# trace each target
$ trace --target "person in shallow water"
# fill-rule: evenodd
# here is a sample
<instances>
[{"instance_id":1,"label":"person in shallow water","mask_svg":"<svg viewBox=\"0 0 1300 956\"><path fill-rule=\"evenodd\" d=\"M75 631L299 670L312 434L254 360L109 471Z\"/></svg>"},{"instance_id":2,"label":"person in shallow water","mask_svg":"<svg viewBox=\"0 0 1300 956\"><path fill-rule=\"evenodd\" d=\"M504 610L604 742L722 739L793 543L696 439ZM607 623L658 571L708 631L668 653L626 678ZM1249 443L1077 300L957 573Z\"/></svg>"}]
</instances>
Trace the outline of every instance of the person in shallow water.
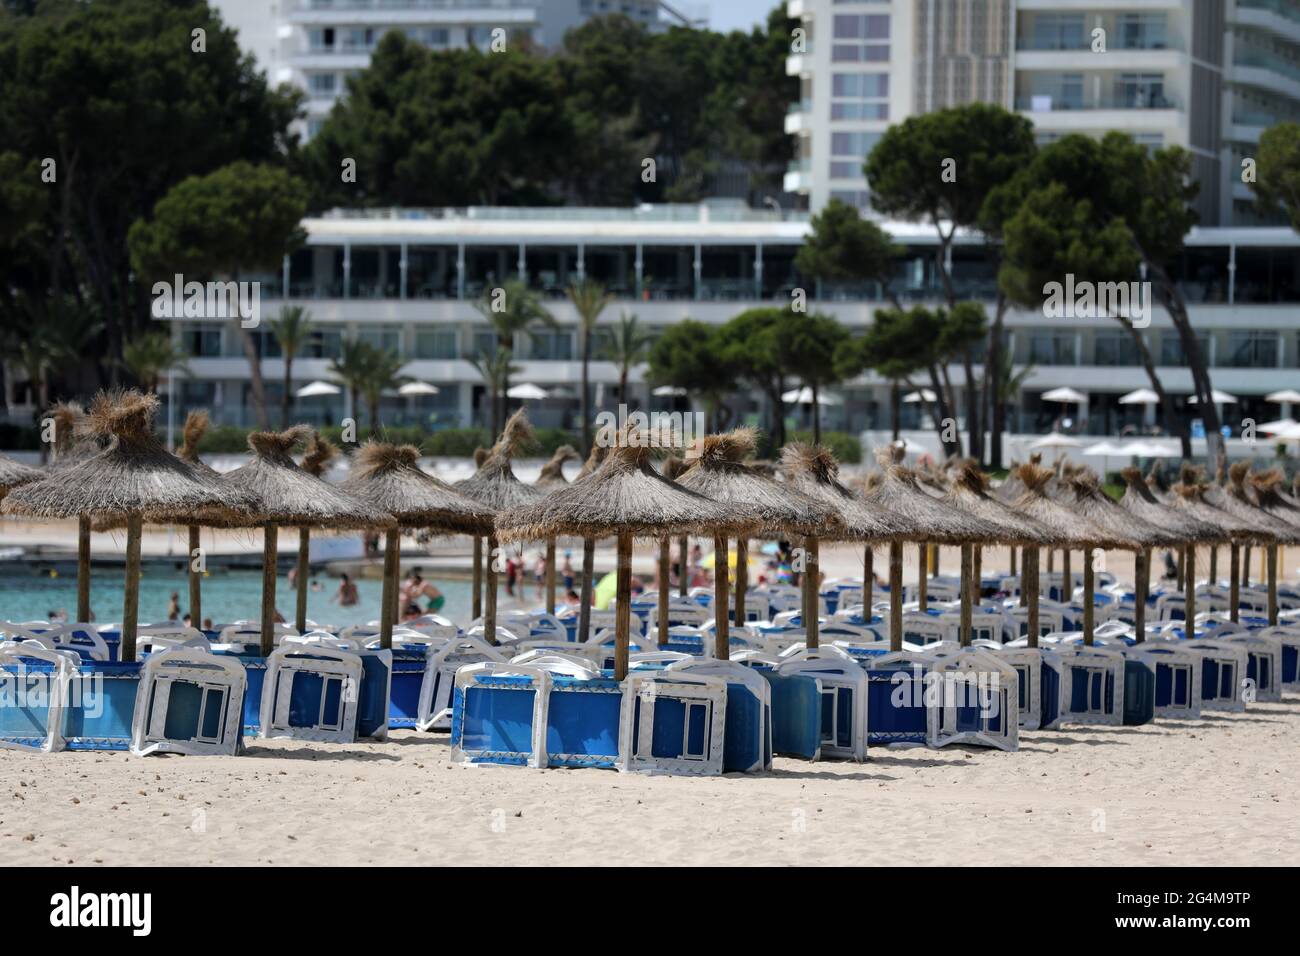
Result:
<instances>
[{"instance_id":1,"label":"person in shallow water","mask_svg":"<svg viewBox=\"0 0 1300 956\"><path fill-rule=\"evenodd\" d=\"M413 605L418 607L419 598L428 598L428 613L436 613L445 605L445 597L439 589L430 582L423 579L420 568L416 567L409 574L400 589L400 599L403 605Z\"/></svg>"},{"instance_id":2,"label":"person in shallow water","mask_svg":"<svg viewBox=\"0 0 1300 956\"><path fill-rule=\"evenodd\" d=\"M330 599L331 603L337 601L341 607L355 606L359 601L358 589L347 574L342 574L338 590Z\"/></svg>"}]
</instances>

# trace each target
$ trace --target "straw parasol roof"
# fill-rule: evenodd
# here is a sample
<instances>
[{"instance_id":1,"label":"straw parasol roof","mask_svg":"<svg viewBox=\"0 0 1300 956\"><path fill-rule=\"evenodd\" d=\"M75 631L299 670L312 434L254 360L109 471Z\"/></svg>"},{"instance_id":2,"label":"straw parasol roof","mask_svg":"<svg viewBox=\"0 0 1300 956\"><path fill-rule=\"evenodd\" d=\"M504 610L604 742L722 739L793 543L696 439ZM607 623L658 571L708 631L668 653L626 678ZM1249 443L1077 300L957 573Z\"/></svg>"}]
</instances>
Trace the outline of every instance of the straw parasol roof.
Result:
<instances>
[{"instance_id":1,"label":"straw parasol roof","mask_svg":"<svg viewBox=\"0 0 1300 956\"><path fill-rule=\"evenodd\" d=\"M402 527L427 527L446 532L485 535L491 531L493 515L489 509L459 492L444 482L422 471L417 464L419 453L416 447L376 442L372 440L363 445L356 454L349 478L339 486L341 490L381 511L393 515Z\"/></svg>"},{"instance_id":2,"label":"straw parasol roof","mask_svg":"<svg viewBox=\"0 0 1300 956\"><path fill-rule=\"evenodd\" d=\"M523 446L534 441L534 432L521 407L508 419L499 438L489 451L473 476L455 484L456 490L495 511L523 506L539 500L544 494L542 490L522 482L514 475L511 465L514 454Z\"/></svg>"},{"instance_id":3,"label":"straw parasol roof","mask_svg":"<svg viewBox=\"0 0 1300 956\"><path fill-rule=\"evenodd\" d=\"M45 473L42 469L26 465L7 456L0 455L0 500L11 489L36 480L42 477Z\"/></svg>"},{"instance_id":4,"label":"straw parasol roof","mask_svg":"<svg viewBox=\"0 0 1300 956\"><path fill-rule=\"evenodd\" d=\"M1015 510L1047 528L1053 535L1053 544L1058 547L1076 549L1104 548L1132 549L1137 546L1130 539L1115 536L1074 510L1048 496L1046 486L1055 473L1031 462L1019 466L1014 473L1025 489L1012 505Z\"/></svg>"},{"instance_id":5,"label":"straw parasol roof","mask_svg":"<svg viewBox=\"0 0 1300 956\"><path fill-rule=\"evenodd\" d=\"M1275 468L1268 471L1252 476L1251 481L1258 507L1289 525L1300 531L1300 506L1287 498L1281 493L1285 478L1281 469Z\"/></svg>"},{"instance_id":6,"label":"straw parasol roof","mask_svg":"<svg viewBox=\"0 0 1300 956\"><path fill-rule=\"evenodd\" d=\"M581 455L571 446L566 444L557 448L550 459L543 465L540 475L534 483L536 487L550 490L570 484L563 474L563 465L569 461L581 461Z\"/></svg>"},{"instance_id":7,"label":"straw parasol roof","mask_svg":"<svg viewBox=\"0 0 1300 956\"><path fill-rule=\"evenodd\" d=\"M325 472L333 461L340 453L340 448L321 436L319 432L313 431L305 446L303 460L300 467L309 474L319 478L323 476Z\"/></svg>"},{"instance_id":8,"label":"straw parasol roof","mask_svg":"<svg viewBox=\"0 0 1300 956\"><path fill-rule=\"evenodd\" d=\"M713 500L733 505L757 521L763 533L824 536L840 523L835 509L789 486L784 485L751 469L745 462L745 457L755 449L758 431L751 427L742 427L726 433L705 436L698 444L698 454L675 479L679 485Z\"/></svg>"},{"instance_id":9,"label":"straw parasol roof","mask_svg":"<svg viewBox=\"0 0 1300 956\"><path fill-rule=\"evenodd\" d=\"M1021 464L1013 460L1007 476L994 491L994 496L1005 503L1010 504L1014 502L1024 494L1026 487L1017 474ZM1028 463L1036 466L1041 465L1042 453L1032 453L1030 457Z\"/></svg>"},{"instance_id":10,"label":"straw parasol roof","mask_svg":"<svg viewBox=\"0 0 1300 956\"><path fill-rule=\"evenodd\" d=\"M54 424L54 440L51 457L48 467L51 471L59 469L94 456L104 450L107 440L88 434L84 425L85 411L79 402L68 401L53 404L44 417L52 420Z\"/></svg>"},{"instance_id":11,"label":"straw parasol roof","mask_svg":"<svg viewBox=\"0 0 1300 956\"><path fill-rule=\"evenodd\" d=\"M649 462L650 449L640 433L630 431L620 436L618 446L607 449L605 459L591 474L536 501L499 513L496 522L497 534L504 540L534 540L567 535L596 538L620 534L646 538L705 531L729 537L747 536L758 526L751 516L732 506L714 501L678 485L654 471Z\"/></svg>"},{"instance_id":12,"label":"straw parasol roof","mask_svg":"<svg viewBox=\"0 0 1300 956\"><path fill-rule=\"evenodd\" d=\"M1190 514L1196 518L1219 529L1224 537L1237 542L1273 542L1275 536L1253 521L1243 519L1231 512L1210 503L1205 496L1206 486L1201 483L1198 469L1189 464L1184 464L1181 475L1182 480L1171 488L1168 501L1171 507Z\"/></svg>"},{"instance_id":13,"label":"straw parasol roof","mask_svg":"<svg viewBox=\"0 0 1300 956\"><path fill-rule=\"evenodd\" d=\"M786 445L782 452L781 467L786 484L836 510L840 520L838 527L830 529L827 540L871 540L880 541L900 540L906 537L907 525L892 515L868 504L838 480L838 462L828 448L794 442Z\"/></svg>"},{"instance_id":14,"label":"straw parasol roof","mask_svg":"<svg viewBox=\"0 0 1300 956\"><path fill-rule=\"evenodd\" d=\"M958 545L990 543L1001 540L1002 526L985 520L971 511L950 508L933 495L922 489L913 471L902 466L903 449L897 445L877 449L876 456L882 476L878 485L864 495L863 501L889 515L900 528L900 534L910 540Z\"/></svg>"},{"instance_id":15,"label":"straw parasol roof","mask_svg":"<svg viewBox=\"0 0 1300 956\"><path fill-rule=\"evenodd\" d=\"M963 464L958 470L955 479L942 500L948 508L969 513L999 528L1002 532L995 542L1012 545L1048 546L1055 540L1049 530L990 495L988 491L988 478L974 462Z\"/></svg>"},{"instance_id":16,"label":"straw parasol roof","mask_svg":"<svg viewBox=\"0 0 1300 956\"><path fill-rule=\"evenodd\" d=\"M1129 514L1149 524L1163 529L1177 536L1177 540L1184 543L1207 543L1225 541L1227 536L1221 528L1202 520L1188 510L1174 508L1157 500L1138 468L1129 465L1120 471L1128 486L1117 505Z\"/></svg>"},{"instance_id":17,"label":"straw parasol roof","mask_svg":"<svg viewBox=\"0 0 1300 956\"><path fill-rule=\"evenodd\" d=\"M1279 524L1277 516L1259 507L1246 486L1246 479L1250 471L1250 462L1241 461L1230 466L1228 484L1224 487L1208 486L1205 496L1207 502L1251 523L1270 533L1280 542L1291 543L1300 543L1300 536L1285 518Z\"/></svg>"},{"instance_id":18,"label":"straw parasol roof","mask_svg":"<svg viewBox=\"0 0 1300 956\"><path fill-rule=\"evenodd\" d=\"M1062 502L1120 540L1128 540L1127 549L1136 551L1154 547L1174 546L1185 543L1186 539L1169 530L1145 521L1121 507L1101 490L1097 475L1090 469L1083 467L1073 470L1066 482L1069 497Z\"/></svg>"},{"instance_id":19,"label":"straw parasol roof","mask_svg":"<svg viewBox=\"0 0 1300 956\"><path fill-rule=\"evenodd\" d=\"M153 424L159 405L157 396L132 390L99 393L78 427L91 443L110 441L106 450L64 464L42 479L23 486L7 495L3 504L5 512L51 518L93 517L103 522L125 522L129 517L140 516L143 521L201 523L238 519L249 503L241 494L228 494L220 483L191 464L167 452L155 436Z\"/></svg>"},{"instance_id":20,"label":"straw parasol roof","mask_svg":"<svg viewBox=\"0 0 1300 956\"><path fill-rule=\"evenodd\" d=\"M249 435L248 444L254 456L249 463L225 475L222 484L233 491L251 495L256 504L253 514L235 526L257 526L272 524L340 530L391 527L395 521L392 515L316 477L297 465L290 454L293 447L306 439L309 432L308 426L300 425L281 432L256 432Z\"/></svg>"}]
</instances>

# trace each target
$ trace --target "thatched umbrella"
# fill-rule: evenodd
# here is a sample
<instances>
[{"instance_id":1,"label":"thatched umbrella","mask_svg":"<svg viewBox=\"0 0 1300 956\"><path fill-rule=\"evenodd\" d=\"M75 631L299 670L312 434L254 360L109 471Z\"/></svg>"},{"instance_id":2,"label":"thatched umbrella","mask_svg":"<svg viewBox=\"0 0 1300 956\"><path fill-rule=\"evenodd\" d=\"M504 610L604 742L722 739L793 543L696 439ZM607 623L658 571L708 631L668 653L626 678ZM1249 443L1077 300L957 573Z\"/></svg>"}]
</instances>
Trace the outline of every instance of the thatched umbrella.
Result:
<instances>
[{"instance_id":1,"label":"thatched umbrella","mask_svg":"<svg viewBox=\"0 0 1300 956\"><path fill-rule=\"evenodd\" d=\"M999 529L998 543L1035 549L1041 546L1050 546L1054 540L1051 531L990 495L988 489L988 478L974 460L961 465L942 502L951 509L971 514ZM981 578L978 556L981 545L962 545L963 572L970 563L969 585L963 586L961 593L961 644L970 644L973 593L979 586ZM970 550L974 550L974 557L967 557Z\"/></svg>"},{"instance_id":2,"label":"thatched umbrella","mask_svg":"<svg viewBox=\"0 0 1300 956\"><path fill-rule=\"evenodd\" d=\"M584 536L581 569L579 619L576 640L580 642L587 642L590 632L590 615L593 603L594 577L594 552L596 539ZM602 444L593 444L588 456L574 480L575 483L589 477L607 457L608 447Z\"/></svg>"},{"instance_id":3,"label":"thatched umbrella","mask_svg":"<svg viewBox=\"0 0 1300 956\"><path fill-rule=\"evenodd\" d=\"M1176 546L1185 544L1187 539L1163 527L1145 521L1122 507L1101 490L1098 477L1091 469L1081 468L1074 471L1068 481L1071 496L1063 502L1119 540L1128 542L1124 549L1134 551L1135 559L1155 547ZM1085 644L1093 644L1094 620L1094 587L1093 550L1085 549L1083 553L1085 602L1084 607L1084 624ZM1138 641L1143 639L1145 623L1143 614L1141 620L1135 620Z\"/></svg>"},{"instance_id":4,"label":"thatched umbrella","mask_svg":"<svg viewBox=\"0 0 1300 956\"><path fill-rule=\"evenodd\" d=\"M495 513L537 502L546 494L534 486L523 483L514 475L511 465L515 453L525 445L534 442L534 432L526 417L524 408L519 408L507 421L500 436L473 476L455 484L456 490L486 506ZM494 532L487 537L486 605L483 613L485 639L490 643L495 643L497 608L497 583L496 570L498 539Z\"/></svg>"},{"instance_id":5,"label":"thatched umbrella","mask_svg":"<svg viewBox=\"0 0 1300 956\"><path fill-rule=\"evenodd\" d=\"M901 444L878 449L876 455L881 471L881 481L862 497L868 504L889 515L900 525L902 540L960 546L962 555L961 588L964 593L969 591L972 576L971 545L1001 541L1001 527L980 517L972 511L954 509L922 489L913 472L902 465L903 451ZM901 546L891 547L891 650L902 650L902 561ZM924 566L919 577L924 581Z\"/></svg>"},{"instance_id":6,"label":"thatched umbrella","mask_svg":"<svg viewBox=\"0 0 1300 956\"><path fill-rule=\"evenodd\" d=\"M1170 506L1217 528L1234 545L1256 543L1266 546L1277 539L1265 523L1267 518L1262 519L1252 514L1240 515L1220 495L1218 504L1210 502L1208 493L1209 487L1202 482L1200 469L1186 462L1180 471L1180 481L1171 487L1167 500ZM1188 622L1195 622L1195 550L1189 547L1184 553L1184 564L1180 581L1183 588ZM1239 584L1234 587L1230 582L1230 619L1236 621L1239 615ZM1249 550L1245 559L1249 562Z\"/></svg>"},{"instance_id":7,"label":"thatched umbrella","mask_svg":"<svg viewBox=\"0 0 1300 956\"><path fill-rule=\"evenodd\" d=\"M697 455L677 479L678 484L707 498L731 506L754 521L759 531L768 534L823 537L840 523L835 510L822 502L752 470L743 461L756 447L757 431L746 426L727 433L705 436L699 444ZM728 546L726 536L715 532L714 543L716 655L720 660L729 658L728 611ZM744 618L744 590L747 586L747 554L744 537L737 537L736 624L742 626ZM667 640L666 605L661 596L660 644Z\"/></svg>"},{"instance_id":8,"label":"thatched umbrella","mask_svg":"<svg viewBox=\"0 0 1300 956\"><path fill-rule=\"evenodd\" d=\"M556 449L551 458L542 468L535 486L549 492L570 484L563 474L563 466L567 461L582 461L578 452L571 445L563 445ZM545 592L546 612L554 615L556 608L556 540L552 538L547 540L546 553Z\"/></svg>"},{"instance_id":9,"label":"thatched umbrella","mask_svg":"<svg viewBox=\"0 0 1300 956\"><path fill-rule=\"evenodd\" d=\"M834 509L839 517L839 525L829 530L827 540L878 543L888 542L891 546L891 602L896 598L901 602L901 545L912 526L902 518L868 503L863 496L854 493L838 480L838 464L833 454L825 447L791 443L782 450L782 468L786 482L799 491ZM807 535L805 539L805 562L802 616L809 648L818 646L818 559L819 535ZM864 615L869 617L868 594L864 592ZM901 603L896 630L901 641Z\"/></svg>"},{"instance_id":10,"label":"thatched umbrella","mask_svg":"<svg viewBox=\"0 0 1300 956\"><path fill-rule=\"evenodd\" d=\"M689 591L688 558L689 539L688 535L684 534L679 537L679 552L680 558L678 591L680 597L686 597ZM689 464L680 456L670 456L661 463L661 473L669 480L674 480L683 473ZM662 566L667 559L669 542L669 538L664 538L661 543L660 562Z\"/></svg>"},{"instance_id":11,"label":"thatched umbrella","mask_svg":"<svg viewBox=\"0 0 1300 956\"><path fill-rule=\"evenodd\" d=\"M0 455L0 501L12 489L41 478L45 473L42 469L24 464L4 455Z\"/></svg>"},{"instance_id":12,"label":"thatched umbrella","mask_svg":"<svg viewBox=\"0 0 1300 956\"><path fill-rule=\"evenodd\" d=\"M187 415L182 431L182 444L175 454L214 480L219 480L218 474L199 459L198 445L209 426L210 420L206 410L192 410ZM201 584L202 574L196 567L196 554L201 548L200 525L191 523L187 525L187 537L188 551L187 572L189 592L189 607L192 625L196 628L200 627L202 619Z\"/></svg>"},{"instance_id":13,"label":"thatched umbrella","mask_svg":"<svg viewBox=\"0 0 1300 956\"><path fill-rule=\"evenodd\" d=\"M1294 509L1287 509L1285 503L1273 493L1269 498L1270 508L1266 509L1260 506L1255 483L1248 487L1246 481L1250 468L1249 462L1236 462L1229 468L1229 484L1216 495L1207 494L1207 500L1216 504L1217 497L1222 496L1225 510L1242 517L1249 517L1274 535L1274 541L1266 545L1266 567L1268 598L1268 617L1270 626L1276 626L1278 614L1277 580L1279 548L1281 544L1300 544L1300 529L1287 518Z\"/></svg>"},{"instance_id":14,"label":"thatched umbrella","mask_svg":"<svg viewBox=\"0 0 1300 956\"><path fill-rule=\"evenodd\" d=\"M650 468L648 444L643 433L629 432L619 435L601 465L588 476L533 503L497 514L496 529L502 540L535 540L551 536L573 535L586 538L617 537L617 599L615 677L620 680L627 674L630 635L631 555L633 537L659 538L692 528L704 529L730 536L748 534L756 527L755 522L728 505L712 501L669 481Z\"/></svg>"},{"instance_id":15,"label":"thatched umbrella","mask_svg":"<svg viewBox=\"0 0 1300 956\"><path fill-rule=\"evenodd\" d=\"M1125 493L1117 503L1121 509L1138 519L1169 532L1184 544L1213 543L1229 540L1222 530L1199 519L1190 512L1173 508L1157 500L1138 468L1130 466L1120 471L1127 484ZM1150 580L1150 548L1144 548L1135 555L1135 624L1136 638L1139 642L1145 639L1145 612ZM1233 544L1231 550L1233 577L1232 587L1235 593L1238 553L1237 545Z\"/></svg>"},{"instance_id":16,"label":"thatched umbrella","mask_svg":"<svg viewBox=\"0 0 1300 956\"><path fill-rule=\"evenodd\" d=\"M310 567L310 527L301 527L299 531L299 548L297 557L295 627L302 634L306 629ZM340 454L338 447L321 436L319 432L313 431L307 442L300 467L310 475L322 479L331 462Z\"/></svg>"},{"instance_id":17,"label":"thatched umbrella","mask_svg":"<svg viewBox=\"0 0 1300 956\"><path fill-rule=\"evenodd\" d=\"M88 435L82 424L85 413L79 402L58 402L48 410L45 417L53 423L54 430L49 467L51 473L92 457L103 450L100 441ZM78 518L78 570L77 621L86 623L90 616L90 543L93 519L87 515Z\"/></svg>"},{"instance_id":18,"label":"thatched umbrella","mask_svg":"<svg viewBox=\"0 0 1300 956\"><path fill-rule=\"evenodd\" d=\"M472 619L478 619L482 614L483 572L483 543L485 539L479 536L473 536L472 601ZM473 453L473 463L475 471L485 462L490 451L487 447L478 446Z\"/></svg>"},{"instance_id":19,"label":"thatched umbrella","mask_svg":"<svg viewBox=\"0 0 1300 956\"><path fill-rule=\"evenodd\" d=\"M419 450L414 447L369 441L356 453L349 478L340 486L343 491L394 517L397 523L386 532L380 630L381 648L391 648L400 568L400 541L402 529L426 528L436 533L481 535L492 531L493 511L423 471L417 465Z\"/></svg>"},{"instance_id":20,"label":"thatched umbrella","mask_svg":"<svg viewBox=\"0 0 1300 956\"><path fill-rule=\"evenodd\" d=\"M1055 475L1052 471L1030 463L1018 467L1016 473L1025 490L1010 507L1048 529L1053 535L1057 543L1065 547L1087 550L1093 548L1127 548L1133 544L1130 540L1111 534L1073 509L1048 496L1046 486ZM1023 551L1022 572L1022 590L1028 590L1028 628L1029 646L1037 648L1039 635L1038 618L1038 556L1036 548Z\"/></svg>"},{"instance_id":21,"label":"thatched umbrella","mask_svg":"<svg viewBox=\"0 0 1300 956\"><path fill-rule=\"evenodd\" d=\"M248 436L248 445L254 456L250 462L224 476L224 485L236 492L251 495L257 503L256 511L247 520L232 522L233 526L261 527L263 531L263 580L261 618L261 654L266 657L273 649L278 533L279 526L321 528L336 530L387 529L395 525L393 516L305 471L295 462L290 453L294 446L306 440L311 429L300 425L281 432L254 432Z\"/></svg>"},{"instance_id":22,"label":"thatched umbrella","mask_svg":"<svg viewBox=\"0 0 1300 956\"><path fill-rule=\"evenodd\" d=\"M13 490L3 501L4 512L51 518L97 519L125 525L127 536L121 659L134 661L138 621L141 534L144 521L174 522L196 516L203 522L236 518L241 496L226 494L219 484L189 464L168 453L154 435L153 424L158 406L158 396L132 391L100 392L79 427L90 438L112 440L107 449L54 470L46 477ZM79 605L84 587L88 597L88 567L82 574L86 585L79 584Z\"/></svg>"}]
</instances>

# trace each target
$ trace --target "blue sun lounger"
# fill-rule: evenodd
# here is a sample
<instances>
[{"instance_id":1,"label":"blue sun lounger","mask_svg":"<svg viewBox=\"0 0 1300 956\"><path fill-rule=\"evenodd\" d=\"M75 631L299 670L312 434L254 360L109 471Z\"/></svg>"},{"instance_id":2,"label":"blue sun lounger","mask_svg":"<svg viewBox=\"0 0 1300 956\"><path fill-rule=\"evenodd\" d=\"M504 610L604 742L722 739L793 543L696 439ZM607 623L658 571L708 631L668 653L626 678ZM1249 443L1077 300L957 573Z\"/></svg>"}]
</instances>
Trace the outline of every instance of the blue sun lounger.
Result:
<instances>
[{"instance_id":1,"label":"blue sun lounger","mask_svg":"<svg viewBox=\"0 0 1300 956\"><path fill-rule=\"evenodd\" d=\"M718 677L664 671L660 672L628 673L620 724L618 769L625 772L716 775L723 772L727 690L726 681Z\"/></svg>"},{"instance_id":2,"label":"blue sun lounger","mask_svg":"<svg viewBox=\"0 0 1300 956\"><path fill-rule=\"evenodd\" d=\"M866 759L868 733L868 683L866 672L850 655L832 646L800 650L784 659L776 671L783 676L799 675L814 678L818 681L821 704L818 720L820 731L820 756L862 760Z\"/></svg>"},{"instance_id":3,"label":"blue sun lounger","mask_svg":"<svg viewBox=\"0 0 1300 956\"><path fill-rule=\"evenodd\" d=\"M54 649L39 640L0 643L0 748L35 750L51 752L63 749L64 716L71 694L71 684L79 666L76 653Z\"/></svg>"},{"instance_id":4,"label":"blue sun lounger","mask_svg":"<svg viewBox=\"0 0 1300 956\"><path fill-rule=\"evenodd\" d=\"M218 656L196 647L177 646L148 656L141 666L139 687L133 712L131 752L141 756L159 752L205 755L235 755L242 743L242 713L246 682L244 667L234 658Z\"/></svg>"}]
</instances>

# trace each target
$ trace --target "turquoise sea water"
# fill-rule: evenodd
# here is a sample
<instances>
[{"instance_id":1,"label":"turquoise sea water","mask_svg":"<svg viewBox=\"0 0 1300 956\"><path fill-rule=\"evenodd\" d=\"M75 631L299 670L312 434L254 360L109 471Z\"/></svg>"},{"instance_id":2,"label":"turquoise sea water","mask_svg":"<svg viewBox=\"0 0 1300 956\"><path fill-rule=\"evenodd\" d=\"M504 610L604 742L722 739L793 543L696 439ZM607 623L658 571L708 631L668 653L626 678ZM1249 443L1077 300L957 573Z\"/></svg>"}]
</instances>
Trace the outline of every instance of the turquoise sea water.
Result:
<instances>
[{"instance_id":1,"label":"turquoise sea water","mask_svg":"<svg viewBox=\"0 0 1300 956\"><path fill-rule=\"evenodd\" d=\"M74 620L76 607L76 583L75 574L39 575L0 568L0 620L22 621L45 620L51 610L66 611L69 620ZM202 615L218 624L239 620L256 620L260 614L261 572L252 570L213 570L202 582ZM318 622L345 626L379 619L381 580L356 578L360 603L348 608L329 600L337 591L339 579L321 574L313 578L323 589L309 592L307 617ZM141 575L140 623L166 621L170 593L178 592L182 615L188 607L188 582L185 573L165 565L148 564ZM96 568L92 574L91 605L97 623L121 621L123 610L123 572ZM471 608L469 581L436 580L432 581L447 598L441 613L462 625L469 621ZM277 580L277 606L286 619L293 621L296 595L283 574Z\"/></svg>"}]
</instances>

